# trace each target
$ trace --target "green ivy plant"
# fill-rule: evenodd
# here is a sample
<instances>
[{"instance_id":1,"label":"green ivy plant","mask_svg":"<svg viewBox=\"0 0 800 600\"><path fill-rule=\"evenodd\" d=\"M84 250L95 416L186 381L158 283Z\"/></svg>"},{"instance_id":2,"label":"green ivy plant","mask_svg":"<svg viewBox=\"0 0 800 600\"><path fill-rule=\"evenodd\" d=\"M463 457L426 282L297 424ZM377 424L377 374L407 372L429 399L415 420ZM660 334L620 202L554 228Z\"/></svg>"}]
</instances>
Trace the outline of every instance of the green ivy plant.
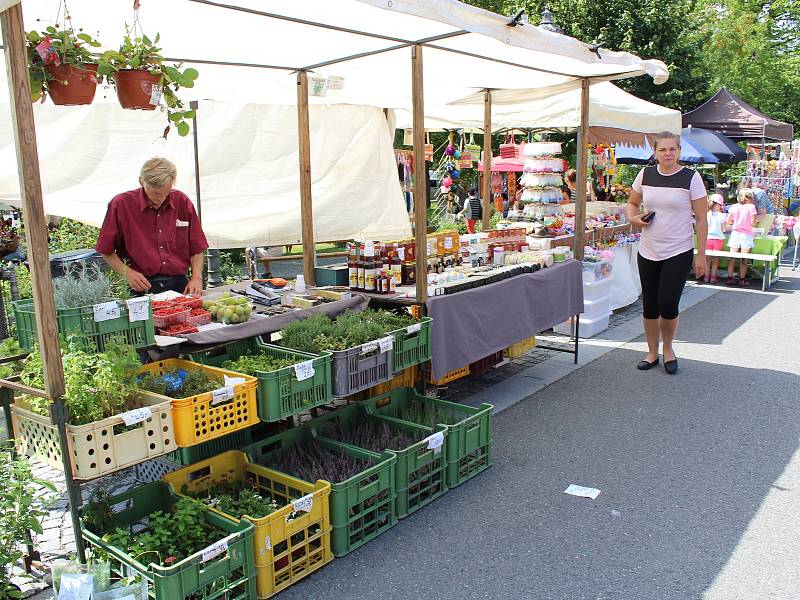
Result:
<instances>
[{"instance_id":1,"label":"green ivy plant","mask_svg":"<svg viewBox=\"0 0 800 600\"><path fill-rule=\"evenodd\" d=\"M26 33L28 62L32 101L41 100L47 92L48 82L53 80L53 76L45 68L50 65L69 65L79 69L85 69L85 65L98 63L89 49L101 47L100 43L81 30L75 30L71 27L49 26L43 31L31 31ZM37 49L43 42L50 45L44 59ZM102 79L98 75L98 84Z\"/></svg>"},{"instance_id":2,"label":"green ivy plant","mask_svg":"<svg viewBox=\"0 0 800 600\"><path fill-rule=\"evenodd\" d=\"M159 46L160 33L152 40L144 34L136 35L135 28L126 28L126 32L119 50L104 52L99 59L98 73L106 77L113 83L117 72L124 69L147 70L152 74L161 76L163 98L165 102L168 119L168 125L164 132L165 138L170 128L173 124L181 137L188 135L190 128L188 121L194 117L195 111L187 108L177 94L181 88L192 88L199 74L197 70L191 67L183 69L182 62L173 66L165 63Z\"/></svg>"},{"instance_id":3,"label":"green ivy plant","mask_svg":"<svg viewBox=\"0 0 800 600\"><path fill-rule=\"evenodd\" d=\"M51 483L34 477L31 465L27 459L15 453L13 441L5 441L0 446L0 479L4 483L0 488L0 598L23 598L22 593L10 581L12 566L23 557L22 547L26 543L28 530L38 534L43 534L42 520L47 514L47 508L54 497L50 494L57 490Z\"/></svg>"}]
</instances>

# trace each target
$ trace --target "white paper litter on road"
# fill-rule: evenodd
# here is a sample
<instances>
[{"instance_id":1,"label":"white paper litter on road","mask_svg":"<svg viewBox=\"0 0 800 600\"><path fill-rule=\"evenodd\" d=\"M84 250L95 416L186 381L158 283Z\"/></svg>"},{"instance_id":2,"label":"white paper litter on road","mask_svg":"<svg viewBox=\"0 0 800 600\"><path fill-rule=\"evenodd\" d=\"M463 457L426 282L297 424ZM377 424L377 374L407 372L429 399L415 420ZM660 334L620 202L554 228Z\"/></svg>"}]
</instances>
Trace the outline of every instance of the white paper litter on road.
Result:
<instances>
[{"instance_id":1,"label":"white paper litter on road","mask_svg":"<svg viewBox=\"0 0 800 600\"><path fill-rule=\"evenodd\" d=\"M589 498L593 500L597 498L602 491L598 489L580 486L572 484L563 492L570 495Z\"/></svg>"}]
</instances>

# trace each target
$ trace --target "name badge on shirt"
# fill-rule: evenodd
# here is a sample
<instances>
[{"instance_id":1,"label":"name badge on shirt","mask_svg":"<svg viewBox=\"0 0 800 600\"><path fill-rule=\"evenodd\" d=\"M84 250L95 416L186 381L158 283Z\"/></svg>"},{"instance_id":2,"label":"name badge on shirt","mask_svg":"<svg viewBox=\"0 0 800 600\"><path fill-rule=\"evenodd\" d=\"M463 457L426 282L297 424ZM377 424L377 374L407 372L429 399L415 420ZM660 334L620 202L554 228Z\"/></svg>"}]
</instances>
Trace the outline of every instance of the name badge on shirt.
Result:
<instances>
[{"instance_id":1,"label":"name badge on shirt","mask_svg":"<svg viewBox=\"0 0 800 600\"><path fill-rule=\"evenodd\" d=\"M179 227L187 227L189 226L189 222L187 221L183 221L178 219L177 221L176 219L176 226Z\"/></svg>"}]
</instances>

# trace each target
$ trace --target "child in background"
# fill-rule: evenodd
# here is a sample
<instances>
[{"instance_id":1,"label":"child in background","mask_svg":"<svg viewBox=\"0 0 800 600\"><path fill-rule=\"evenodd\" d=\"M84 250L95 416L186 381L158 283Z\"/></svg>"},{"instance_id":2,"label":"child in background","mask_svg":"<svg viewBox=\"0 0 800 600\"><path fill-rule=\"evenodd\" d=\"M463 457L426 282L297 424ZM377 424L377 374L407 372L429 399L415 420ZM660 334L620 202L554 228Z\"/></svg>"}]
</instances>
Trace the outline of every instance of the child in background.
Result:
<instances>
[{"instance_id":1,"label":"child in background","mask_svg":"<svg viewBox=\"0 0 800 600\"><path fill-rule=\"evenodd\" d=\"M738 204L731 206L729 210L727 224L731 231L729 242L729 251L734 252L749 253L754 246L754 235L753 228L757 219L757 211L754 205L754 197L752 191L748 188L742 188L737 195ZM740 259L739 274L739 286L746 286L750 284L746 279L747 259ZM733 285L734 258L728 261L728 268L727 285Z\"/></svg>"},{"instance_id":2,"label":"child in background","mask_svg":"<svg viewBox=\"0 0 800 600\"><path fill-rule=\"evenodd\" d=\"M464 216L466 219L468 231L471 235L475 233L475 225L478 220L481 220L482 214L482 208L481 201L477 196L477 188L473 186L469 191L469 195L464 202L464 208L460 214Z\"/></svg>"},{"instance_id":3,"label":"child in background","mask_svg":"<svg viewBox=\"0 0 800 600\"><path fill-rule=\"evenodd\" d=\"M715 193L710 196L707 205L708 210L707 214L708 232L706 250L711 250L722 251L725 238L724 233L727 229L727 216L724 212L724 202L723 197L719 194ZM708 257L706 263L706 273L704 279L705 283L717 283L717 273L719 265L719 257Z\"/></svg>"}]
</instances>

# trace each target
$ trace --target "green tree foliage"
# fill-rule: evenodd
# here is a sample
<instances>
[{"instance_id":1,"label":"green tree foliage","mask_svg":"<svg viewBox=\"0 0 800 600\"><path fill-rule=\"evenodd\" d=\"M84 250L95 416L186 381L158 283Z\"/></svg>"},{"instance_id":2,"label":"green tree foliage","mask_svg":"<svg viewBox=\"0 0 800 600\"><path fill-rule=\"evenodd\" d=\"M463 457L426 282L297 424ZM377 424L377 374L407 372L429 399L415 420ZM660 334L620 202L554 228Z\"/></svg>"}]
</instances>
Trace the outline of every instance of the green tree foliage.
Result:
<instances>
[{"instance_id":1,"label":"green tree foliage","mask_svg":"<svg viewBox=\"0 0 800 600\"><path fill-rule=\"evenodd\" d=\"M621 87L641 98L682 111L689 110L708 97L708 76L703 69L700 57L702 49L697 45L691 18L694 13L696 0L676 0L668 4L655 0L618 0L614 2L595 0L527 0L523 1L493 0L467 0L471 4L502 14L513 15L525 8L532 24L538 24L542 10L547 6L552 11L554 22L564 29L565 34L587 43L604 43L604 48L630 52L644 58L658 58L670 66L670 79L665 84L655 85L650 77L638 77L616 82Z\"/></svg>"},{"instance_id":2,"label":"green tree foliage","mask_svg":"<svg viewBox=\"0 0 800 600\"><path fill-rule=\"evenodd\" d=\"M793 123L796 131L800 128L800 3L795 0L757 1L753 0L703 0L699 5L694 16L697 26L698 45L703 49L703 68L709 75L709 92L713 93L725 86L733 93L771 117Z\"/></svg>"}]
</instances>

